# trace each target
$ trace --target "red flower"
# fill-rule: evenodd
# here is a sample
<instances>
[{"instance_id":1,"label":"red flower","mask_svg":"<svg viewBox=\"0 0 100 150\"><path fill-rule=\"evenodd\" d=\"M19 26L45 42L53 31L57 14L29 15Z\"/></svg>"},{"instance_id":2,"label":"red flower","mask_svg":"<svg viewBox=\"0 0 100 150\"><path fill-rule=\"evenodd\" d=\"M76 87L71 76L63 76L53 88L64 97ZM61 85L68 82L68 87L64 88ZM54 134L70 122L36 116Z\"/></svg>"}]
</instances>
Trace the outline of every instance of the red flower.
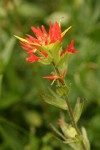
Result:
<instances>
[{"instance_id":1,"label":"red flower","mask_svg":"<svg viewBox=\"0 0 100 150\"><path fill-rule=\"evenodd\" d=\"M62 75L59 74L55 75L42 77L44 78L51 79L49 80L60 79L64 79L64 78L66 74L66 70L65 69Z\"/></svg>"},{"instance_id":2,"label":"red flower","mask_svg":"<svg viewBox=\"0 0 100 150\"><path fill-rule=\"evenodd\" d=\"M57 76L55 75L51 75L53 76L44 76L43 78L49 79L52 80L56 80L57 78Z\"/></svg>"},{"instance_id":3,"label":"red flower","mask_svg":"<svg viewBox=\"0 0 100 150\"><path fill-rule=\"evenodd\" d=\"M44 76L43 78L49 79L54 81L50 84L52 85L54 82L55 81L58 79L59 81L63 81L64 78L66 74L66 70L65 69L62 75L59 74L50 76Z\"/></svg>"},{"instance_id":4,"label":"red flower","mask_svg":"<svg viewBox=\"0 0 100 150\"><path fill-rule=\"evenodd\" d=\"M60 55L61 55L61 56L67 52L74 53L76 53L78 51L74 49L74 40L72 40L70 44L66 49L65 51L62 51Z\"/></svg>"},{"instance_id":5,"label":"red flower","mask_svg":"<svg viewBox=\"0 0 100 150\"><path fill-rule=\"evenodd\" d=\"M26 58L26 61L29 62L36 62L40 60L41 59L33 54L31 54L29 58Z\"/></svg>"},{"instance_id":6,"label":"red flower","mask_svg":"<svg viewBox=\"0 0 100 150\"><path fill-rule=\"evenodd\" d=\"M45 64L49 64L53 59L53 58L55 54L55 53L50 52L52 48L52 50L58 49L60 52L61 44L62 40L65 35L71 28L71 26L68 28L63 32L61 32L61 28L59 23L55 22L54 24L50 23L49 29L48 33L46 30L44 26L42 24L41 28L37 27L33 27L33 25L31 28L35 36L36 37L30 36L32 35L27 34L27 37L24 39L17 36L14 37L18 38L21 42L20 43L23 49L26 50L30 57L26 59L26 61L33 62L35 62L41 60L41 62ZM73 49L74 51L73 47L73 43L71 43L71 45L65 50L68 51L74 52ZM58 44L56 44L57 42L58 40ZM62 55L64 52L61 53L61 54ZM69 49L70 47L70 51ZM50 54L50 58L49 56ZM52 57L52 60L51 59Z\"/></svg>"},{"instance_id":7,"label":"red flower","mask_svg":"<svg viewBox=\"0 0 100 150\"><path fill-rule=\"evenodd\" d=\"M61 42L62 38L61 33L61 29L58 23L56 22L53 26L51 22L50 25L49 33L48 34L44 26L42 24L41 29L39 27L35 28L36 27L31 27L31 28L34 33L36 37L37 38L30 37L30 35L28 40L30 40L35 43L37 43L41 45L46 45L56 42L58 40L60 40Z\"/></svg>"},{"instance_id":8,"label":"red flower","mask_svg":"<svg viewBox=\"0 0 100 150\"><path fill-rule=\"evenodd\" d=\"M53 43L57 41L58 40L62 41L60 40L62 40L61 29L58 23L57 22L53 25L50 23L49 35L50 39L50 43Z\"/></svg>"},{"instance_id":9,"label":"red flower","mask_svg":"<svg viewBox=\"0 0 100 150\"><path fill-rule=\"evenodd\" d=\"M78 51L74 49L74 41L73 39L68 47L67 47L65 51L67 52L76 53Z\"/></svg>"},{"instance_id":10,"label":"red flower","mask_svg":"<svg viewBox=\"0 0 100 150\"><path fill-rule=\"evenodd\" d=\"M39 46L48 45L54 43L59 40L60 41L62 40L62 36L61 29L58 23L56 22L55 21L54 26L51 22L50 24L50 28L48 34L44 26L42 24L41 28L37 27L37 28L32 26L31 28L33 32L35 35L35 37L31 36L32 35L27 34L27 38L25 39L24 39L17 37L18 38L21 40L20 44L21 44L23 49L28 51L27 52L29 55L30 53L30 58L27 58L26 61L33 62L35 62L41 59L43 58L41 57L46 57L48 56L47 52L43 51L40 51L37 47L38 44ZM38 52L39 50L39 54ZM38 56L40 57L37 57Z\"/></svg>"}]
</instances>

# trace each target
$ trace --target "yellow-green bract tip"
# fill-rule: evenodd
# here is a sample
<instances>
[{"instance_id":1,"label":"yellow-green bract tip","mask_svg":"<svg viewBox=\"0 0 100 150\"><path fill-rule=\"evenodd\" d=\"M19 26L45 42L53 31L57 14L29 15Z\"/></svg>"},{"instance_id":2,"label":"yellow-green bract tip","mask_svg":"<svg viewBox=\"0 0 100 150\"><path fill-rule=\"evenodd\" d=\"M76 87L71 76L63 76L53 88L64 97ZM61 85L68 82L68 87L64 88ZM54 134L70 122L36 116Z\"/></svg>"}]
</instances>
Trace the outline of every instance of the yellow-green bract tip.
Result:
<instances>
[{"instance_id":1,"label":"yellow-green bract tip","mask_svg":"<svg viewBox=\"0 0 100 150\"><path fill-rule=\"evenodd\" d=\"M73 27L71 26L68 28L63 32L62 33L62 37L64 37L67 32Z\"/></svg>"},{"instance_id":2,"label":"yellow-green bract tip","mask_svg":"<svg viewBox=\"0 0 100 150\"><path fill-rule=\"evenodd\" d=\"M29 42L25 39L18 36L14 35L16 38L23 42L27 42L27 43Z\"/></svg>"}]
</instances>

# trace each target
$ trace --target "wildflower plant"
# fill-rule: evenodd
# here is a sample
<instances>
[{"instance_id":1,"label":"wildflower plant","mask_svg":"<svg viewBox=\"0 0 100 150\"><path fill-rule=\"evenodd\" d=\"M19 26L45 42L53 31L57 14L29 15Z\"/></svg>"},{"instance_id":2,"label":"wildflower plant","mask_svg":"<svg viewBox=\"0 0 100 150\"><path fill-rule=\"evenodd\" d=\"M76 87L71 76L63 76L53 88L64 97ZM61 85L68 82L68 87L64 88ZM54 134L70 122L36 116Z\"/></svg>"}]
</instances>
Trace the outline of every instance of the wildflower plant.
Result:
<instances>
[{"instance_id":1,"label":"wildflower plant","mask_svg":"<svg viewBox=\"0 0 100 150\"><path fill-rule=\"evenodd\" d=\"M77 125L81 115L83 106L84 105L84 101L77 99L74 110L73 110L69 101L68 94L69 96L69 85L66 83L65 78L67 70L68 62L68 58L73 54L77 53L77 50L75 50L74 45L74 41L73 39L64 51L63 48L63 40L68 31L71 29L71 26L64 31L62 32L61 28L61 24L57 22L53 23L55 24L50 23L49 29L48 33L46 30L44 26L42 24L41 28L32 26L31 28L35 36L36 37L30 36L32 35L27 34L25 39L17 36L15 36L20 42L21 46L27 53L29 57L25 59L28 62L33 63L38 62L43 64L44 65L52 65L54 69L51 75L45 76L43 78L51 80L51 85L56 84L56 88L55 91L52 90L50 85L49 91L49 95L47 94L42 94L42 97L44 101L59 108L61 110L60 117L58 120L58 124L60 128L60 131L51 124L50 124L57 136L63 143L68 144L75 150L90 150L90 147L88 139L85 128L83 126L80 131ZM70 119L70 123L66 122L65 117L63 110L67 111L69 115Z\"/></svg>"}]
</instances>

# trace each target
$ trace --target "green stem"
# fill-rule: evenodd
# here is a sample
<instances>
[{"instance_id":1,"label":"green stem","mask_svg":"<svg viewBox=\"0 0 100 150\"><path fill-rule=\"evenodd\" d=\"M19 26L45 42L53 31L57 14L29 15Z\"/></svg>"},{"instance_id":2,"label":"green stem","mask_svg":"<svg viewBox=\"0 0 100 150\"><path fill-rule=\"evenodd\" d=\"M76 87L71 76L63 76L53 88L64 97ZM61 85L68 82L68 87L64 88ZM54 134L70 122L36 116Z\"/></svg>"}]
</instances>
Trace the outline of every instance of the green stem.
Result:
<instances>
[{"instance_id":1,"label":"green stem","mask_svg":"<svg viewBox=\"0 0 100 150\"><path fill-rule=\"evenodd\" d=\"M72 123L72 125L76 130L79 135L80 133L80 132L76 124L72 110L71 106L68 100L68 98L66 98L66 101L68 108L69 115Z\"/></svg>"},{"instance_id":2,"label":"green stem","mask_svg":"<svg viewBox=\"0 0 100 150\"><path fill-rule=\"evenodd\" d=\"M66 98L66 101L68 108L69 115L73 126L75 129L78 135L82 135L81 134L79 130L75 121L72 109L70 104L68 100L68 98ZM87 150L86 149L84 142L82 140L81 144L83 148L83 150Z\"/></svg>"},{"instance_id":3,"label":"green stem","mask_svg":"<svg viewBox=\"0 0 100 150\"><path fill-rule=\"evenodd\" d=\"M72 125L75 129L78 135L82 135L81 134L79 130L75 121L73 113L72 108L68 100L68 98L65 99L68 107L68 111L72 124ZM52 63L56 71L56 73L60 75L60 73L57 67L56 67L54 63ZM84 142L82 141L81 143L83 150L87 150L86 149ZM63 79L61 80L59 81L64 85L65 84Z\"/></svg>"}]
</instances>

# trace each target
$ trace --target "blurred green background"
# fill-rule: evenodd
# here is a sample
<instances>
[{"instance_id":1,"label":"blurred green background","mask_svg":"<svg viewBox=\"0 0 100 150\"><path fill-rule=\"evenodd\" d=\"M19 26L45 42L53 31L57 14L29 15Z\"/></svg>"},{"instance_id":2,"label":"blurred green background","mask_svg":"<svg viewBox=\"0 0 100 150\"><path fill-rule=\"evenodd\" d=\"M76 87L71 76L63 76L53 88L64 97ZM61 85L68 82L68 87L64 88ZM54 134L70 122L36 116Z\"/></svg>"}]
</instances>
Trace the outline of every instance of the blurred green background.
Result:
<instances>
[{"instance_id":1,"label":"blurred green background","mask_svg":"<svg viewBox=\"0 0 100 150\"><path fill-rule=\"evenodd\" d=\"M44 91L48 93L47 88L50 83L48 80L42 79L42 76L46 76L49 75L52 68L49 66L43 66L37 63L29 64L25 61L26 55L25 51L21 49L19 42L15 39L13 35L17 35L23 37L28 33L32 34L31 26L39 26L42 24L44 24L48 30L49 21L59 21L62 17L62 28L63 30L71 25L73 26L72 30L67 34L64 43L64 47L72 40L70 39L75 39L75 47L79 52L71 57L69 62L69 66L66 78L69 85L71 82L70 103L74 106L77 97L85 98L86 100L85 106L78 126L84 126L87 130L88 135L91 145L91 150L100 150L100 84L99 80L100 74L100 10L100 0L32 0L0 0L0 150L67 150L65 149L71 150L70 147L59 142L53 135L49 126L49 122L51 122L58 127L57 122L59 115L59 109L52 106L44 103L39 95Z\"/></svg>"}]
</instances>

